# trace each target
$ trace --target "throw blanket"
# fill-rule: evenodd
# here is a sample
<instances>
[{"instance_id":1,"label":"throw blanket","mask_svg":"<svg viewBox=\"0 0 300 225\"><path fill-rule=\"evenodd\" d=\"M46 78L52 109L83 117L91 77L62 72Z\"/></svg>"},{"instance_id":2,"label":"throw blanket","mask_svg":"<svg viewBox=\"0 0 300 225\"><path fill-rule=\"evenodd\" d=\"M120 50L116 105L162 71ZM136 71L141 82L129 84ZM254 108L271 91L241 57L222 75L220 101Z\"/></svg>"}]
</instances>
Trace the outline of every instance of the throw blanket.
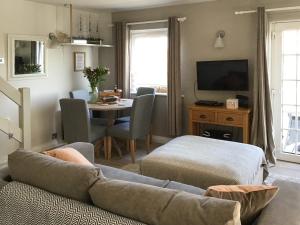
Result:
<instances>
[{"instance_id":1,"label":"throw blanket","mask_svg":"<svg viewBox=\"0 0 300 225\"><path fill-rule=\"evenodd\" d=\"M138 222L110 213L99 208L53 194L25 184L16 182L12 182L3 187L3 188L0 192L0 225L58 225L62 224L67 225L109 225L113 224L118 225L145 225L142 223Z\"/></svg>"},{"instance_id":2,"label":"throw blanket","mask_svg":"<svg viewBox=\"0 0 300 225\"><path fill-rule=\"evenodd\" d=\"M212 185L247 184L262 184L262 170L265 169L267 176L267 165L263 151L259 148L255 146L233 142L224 141L194 136L184 136L175 139L157 149L142 160L141 165L141 174L161 179L166 179L173 180L205 189Z\"/></svg>"}]
</instances>

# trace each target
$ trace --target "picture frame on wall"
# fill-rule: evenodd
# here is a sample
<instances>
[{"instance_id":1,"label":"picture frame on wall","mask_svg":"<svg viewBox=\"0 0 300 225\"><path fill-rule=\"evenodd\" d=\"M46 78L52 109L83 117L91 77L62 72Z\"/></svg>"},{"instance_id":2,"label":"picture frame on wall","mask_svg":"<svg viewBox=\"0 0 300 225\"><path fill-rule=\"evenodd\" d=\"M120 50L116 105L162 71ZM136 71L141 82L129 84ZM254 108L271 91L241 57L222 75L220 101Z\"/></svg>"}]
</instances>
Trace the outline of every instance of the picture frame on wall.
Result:
<instances>
[{"instance_id":1,"label":"picture frame on wall","mask_svg":"<svg viewBox=\"0 0 300 225\"><path fill-rule=\"evenodd\" d=\"M86 65L86 53L84 52L74 52L74 70L75 72L79 72L83 71Z\"/></svg>"}]
</instances>

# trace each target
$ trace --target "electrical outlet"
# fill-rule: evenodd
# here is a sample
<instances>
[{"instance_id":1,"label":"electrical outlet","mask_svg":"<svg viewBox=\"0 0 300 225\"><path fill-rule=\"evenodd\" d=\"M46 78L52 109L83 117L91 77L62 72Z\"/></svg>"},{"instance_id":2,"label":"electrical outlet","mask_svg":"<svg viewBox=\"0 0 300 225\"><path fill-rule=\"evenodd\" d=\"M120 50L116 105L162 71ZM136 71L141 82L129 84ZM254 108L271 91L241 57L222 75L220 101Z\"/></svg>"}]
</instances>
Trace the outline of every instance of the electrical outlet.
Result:
<instances>
[{"instance_id":1,"label":"electrical outlet","mask_svg":"<svg viewBox=\"0 0 300 225\"><path fill-rule=\"evenodd\" d=\"M57 133L53 133L52 136L52 140L53 140L57 139L58 135Z\"/></svg>"},{"instance_id":2,"label":"electrical outlet","mask_svg":"<svg viewBox=\"0 0 300 225\"><path fill-rule=\"evenodd\" d=\"M5 64L5 59L0 57L0 64Z\"/></svg>"}]
</instances>

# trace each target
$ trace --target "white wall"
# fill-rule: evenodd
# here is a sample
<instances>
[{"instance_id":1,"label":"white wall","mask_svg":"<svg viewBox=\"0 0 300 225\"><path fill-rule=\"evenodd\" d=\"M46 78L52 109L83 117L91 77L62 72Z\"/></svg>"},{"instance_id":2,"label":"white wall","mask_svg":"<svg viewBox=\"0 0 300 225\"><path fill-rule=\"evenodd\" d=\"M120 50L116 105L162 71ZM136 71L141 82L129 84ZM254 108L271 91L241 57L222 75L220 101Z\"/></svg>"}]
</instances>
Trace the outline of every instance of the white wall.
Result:
<instances>
[{"instance_id":1,"label":"white wall","mask_svg":"<svg viewBox=\"0 0 300 225\"><path fill-rule=\"evenodd\" d=\"M94 48L80 47L76 48L66 47L60 48L48 50L48 77L44 79L31 79L19 81L10 81L9 83L17 88L22 87L28 87L31 89L32 113L32 142L34 150L38 151L50 145L56 144L56 141L52 141L52 133L60 132L59 116L58 112L59 108L58 102L60 98L68 97L69 90L80 88L88 88L88 83L83 77L81 73L74 73L73 68L73 51L86 51L87 66L99 66L98 48ZM56 20L57 11L55 6L45 5L22 0L1 0L0 11L0 57L5 57L5 61L7 62L7 34L14 34L39 35L47 36L50 32L55 32L57 27ZM18 111L16 106L0 93L0 117L5 117L9 118L17 124L18 118ZM6 136L0 132L0 163L5 161L8 153L13 151L19 146L14 140L8 140ZM0 65L0 76L7 80L7 63L5 65ZM108 13L98 13L102 16L105 23L110 22L112 16ZM105 38L111 38L111 32L106 25L103 29L103 35ZM107 39L110 43L112 41Z\"/></svg>"}]
</instances>

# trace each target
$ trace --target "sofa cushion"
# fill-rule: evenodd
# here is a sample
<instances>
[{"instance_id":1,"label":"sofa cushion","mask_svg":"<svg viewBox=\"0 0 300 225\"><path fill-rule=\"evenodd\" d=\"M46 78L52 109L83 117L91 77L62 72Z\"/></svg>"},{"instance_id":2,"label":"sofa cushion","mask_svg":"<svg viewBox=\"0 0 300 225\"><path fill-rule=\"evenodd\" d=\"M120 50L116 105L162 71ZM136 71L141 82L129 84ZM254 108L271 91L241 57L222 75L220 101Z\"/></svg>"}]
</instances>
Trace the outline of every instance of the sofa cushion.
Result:
<instances>
[{"instance_id":1,"label":"sofa cushion","mask_svg":"<svg viewBox=\"0 0 300 225\"><path fill-rule=\"evenodd\" d=\"M189 185L167 180L162 180L145 176L131 172L120 169L109 167L110 166L99 165L95 165L100 168L103 174L106 178L113 179L122 180L126 181L139 183L146 184L159 187L164 187L170 189L185 191L194 194L203 195L205 192L205 190Z\"/></svg>"},{"instance_id":2,"label":"sofa cushion","mask_svg":"<svg viewBox=\"0 0 300 225\"><path fill-rule=\"evenodd\" d=\"M240 203L228 200L216 199L168 189L142 184L128 182L119 180L101 179L95 183L89 191L93 202L97 206L108 211L133 219L140 221L149 225L235 225L240 225Z\"/></svg>"},{"instance_id":3,"label":"sofa cushion","mask_svg":"<svg viewBox=\"0 0 300 225\"><path fill-rule=\"evenodd\" d=\"M65 148L59 148L43 152L46 155L59 159L70 162L77 163L82 165L93 166L93 164L86 159L80 152L73 148L67 147Z\"/></svg>"},{"instance_id":4,"label":"sofa cushion","mask_svg":"<svg viewBox=\"0 0 300 225\"><path fill-rule=\"evenodd\" d=\"M96 164L96 167L100 168L102 172L105 177L111 179L122 180L132 182L141 183L155 186L160 187L164 187L168 185L169 181L167 180L161 180L145 176L141 175L131 172L124 170L111 167L103 165L100 165Z\"/></svg>"},{"instance_id":5,"label":"sofa cushion","mask_svg":"<svg viewBox=\"0 0 300 225\"><path fill-rule=\"evenodd\" d=\"M272 184L279 187L279 192L272 201L262 212L258 219L257 225L282 225L284 224L289 225L299 225L300 217L300 183L296 183L288 181L281 180L277 180Z\"/></svg>"},{"instance_id":6,"label":"sofa cushion","mask_svg":"<svg viewBox=\"0 0 300 225\"><path fill-rule=\"evenodd\" d=\"M168 185L167 184L166 188L171 189L183 191L193 194L200 195L204 195L205 192L206 191L200 188L189 185L183 184L178 182L172 181L170 181Z\"/></svg>"},{"instance_id":7,"label":"sofa cushion","mask_svg":"<svg viewBox=\"0 0 300 225\"><path fill-rule=\"evenodd\" d=\"M278 191L278 187L272 186L261 185L257 186L251 185L221 185L217 186L212 186L206 191L205 196L231 200L241 202L241 221L243 225L248 225L252 224L260 213L267 205L274 198Z\"/></svg>"},{"instance_id":8,"label":"sofa cushion","mask_svg":"<svg viewBox=\"0 0 300 225\"><path fill-rule=\"evenodd\" d=\"M51 157L38 153L26 151L17 151L9 155L8 162L9 170L13 180L25 183L45 190L65 197L84 202L90 202L90 197L88 191L91 186L99 179L99 169L92 166L85 166L73 163L67 162Z\"/></svg>"}]
</instances>

